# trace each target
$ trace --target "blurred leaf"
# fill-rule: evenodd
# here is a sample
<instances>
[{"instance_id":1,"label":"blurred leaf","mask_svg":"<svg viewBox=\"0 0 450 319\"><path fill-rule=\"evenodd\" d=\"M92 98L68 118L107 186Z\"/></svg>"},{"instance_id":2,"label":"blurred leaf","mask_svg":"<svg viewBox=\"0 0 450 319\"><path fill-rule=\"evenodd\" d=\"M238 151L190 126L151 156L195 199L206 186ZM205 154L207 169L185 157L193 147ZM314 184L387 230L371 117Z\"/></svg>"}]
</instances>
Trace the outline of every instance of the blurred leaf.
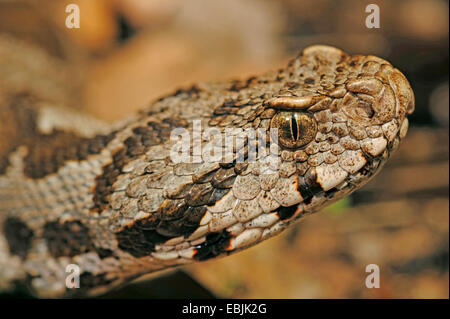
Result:
<instances>
[{"instance_id":1,"label":"blurred leaf","mask_svg":"<svg viewBox=\"0 0 450 319\"><path fill-rule=\"evenodd\" d=\"M329 206L326 207L323 211L327 214L336 216L341 214L345 212L347 209L351 207L351 202L349 197L346 197L342 199Z\"/></svg>"}]
</instances>

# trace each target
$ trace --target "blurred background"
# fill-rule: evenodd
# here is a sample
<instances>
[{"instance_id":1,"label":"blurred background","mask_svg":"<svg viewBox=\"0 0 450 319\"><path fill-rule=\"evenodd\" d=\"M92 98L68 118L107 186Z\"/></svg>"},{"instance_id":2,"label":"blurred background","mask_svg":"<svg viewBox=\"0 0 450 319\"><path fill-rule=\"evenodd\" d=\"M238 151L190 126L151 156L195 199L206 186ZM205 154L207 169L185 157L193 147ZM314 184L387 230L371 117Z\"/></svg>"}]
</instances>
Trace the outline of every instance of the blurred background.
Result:
<instances>
[{"instance_id":1,"label":"blurred background","mask_svg":"<svg viewBox=\"0 0 450 319\"><path fill-rule=\"evenodd\" d=\"M304 47L313 44L334 45L351 54L373 54L388 60L403 72L410 81L416 95L416 111L410 118L410 134L382 172L368 185L348 198L308 218L274 238L236 255L191 265L178 270L153 275L121 290L111 293L106 297L155 298L187 297L254 298L449 298L449 155L448 0L430 0L365 1L357 0L283 0L275 1L251 0L170 0L0 0L0 93L31 86L43 97L88 112L110 122L120 119L148 104L151 100L194 82L242 78L283 66ZM377 263L381 272L381 286L378 290L365 288L365 266ZM65 8L70 2L79 5L81 16L80 29L67 29ZM380 8L380 29L369 29L365 27L366 5L376 3ZM25 69L33 75L20 77L18 69ZM15 45L13 38L21 38L26 44Z\"/></svg>"}]
</instances>

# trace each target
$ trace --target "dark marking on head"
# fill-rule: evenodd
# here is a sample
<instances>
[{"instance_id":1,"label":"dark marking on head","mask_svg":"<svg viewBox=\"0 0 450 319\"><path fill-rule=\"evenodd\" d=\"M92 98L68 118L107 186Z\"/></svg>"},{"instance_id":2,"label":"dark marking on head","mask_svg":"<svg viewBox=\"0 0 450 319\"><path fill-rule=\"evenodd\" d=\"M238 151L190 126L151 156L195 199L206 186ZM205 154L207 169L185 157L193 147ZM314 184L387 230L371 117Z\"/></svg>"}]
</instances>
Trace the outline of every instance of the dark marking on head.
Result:
<instances>
[{"instance_id":1,"label":"dark marking on head","mask_svg":"<svg viewBox=\"0 0 450 319\"><path fill-rule=\"evenodd\" d=\"M59 220L48 222L44 225L42 238L43 237L46 241L48 249L51 255L55 257L68 256L70 257L93 250L95 250L89 231L88 227L80 221L69 221L62 223Z\"/></svg>"},{"instance_id":2,"label":"dark marking on head","mask_svg":"<svg viewBox=\"0 0 450 319\"><path fill-rule=\"evenodd\" d=\"M184 200L166 200L157 211L149 217L136 221L131 224L126 226L115 234L119 244L119 248L127 252L136 257L141 257L146 256L155 251L155 245L163 243L172 238L180 236L189 237L199 226L201 220L206 212L206 206L194 207L188 206Z\"/></svg>"},{"instance_id":3,"label":"dark marking on head","mask_svg":"<svg viewBox=\"0 0 450 319\"><path fill-rule=\"evenodd\" d=\"M317 177L315 169L312 167L307 170L304 176L299 176L298 178L298 182L297 189L301 194L304 199L304 202L308 202L307 201L312 199L312 197L317 195L323 192L323 190L321 186L317 181Z\"/></svg>"},{"instance_id":4,"label":"dark marking on head","mask_svg":"<svg viewBox=\"0 0 450 319\"><path fill-rule=\"evenodd\" d=\"M236 175L234 168L235 167L230 167L232 168L224 169L219 169L214 176L211 181L212 186L216 188L231 188L233 185Z\"/></svg>"},{"instance_id":5,"label":"dark marking on head","mask_svg":"<svg viewBox=\"0 0 450 319\"><path fill-rule=\"evenodd\" d=\"M156 224L159 220L151 217L150 218L139 220L135 222L131 225L127 226L116 234L116 238L118 242L118 247L122 250L126 251L137 258L149 255L150 253L154 252L155 245L156 245L164 242L171 238L158 234L156 231Z\"/></svg>"},{"instance_id":6,"label":"dark marking on head","mask_svg":"<svg viewBox=\"0 0 450 319\"><path fill-rule=\"evenodd\" d=\"M166 199L161 205L156 212L152 214L147 218L138 220L126 226L116 233L116 238L119 243L119 248L130 253L136 257L141 257L146 256L155 251L155 245L163 243L174 237L183 236L187 238L198 229L201 221L207 210L205 205L213 205L229 192L229 189L216 189L209 183L194 184L185 199Z\"/></svg>"},{"instance_id":7,"label":"dark marking on head","mask_svg":"<svg viewBox=\"0 0 450 319\"><path fill-rule=\"evenodd\" d=\"M335 187L329 190L324 192L324 196L329 199L332 199L338 191L339 190Z\"/></svg>"},{"instance_id":8,"label":"dark marking on head","mask_svg":"<svg viewBox=\"0 0 450 319\"><path fill-rule=\"evenodd\" d=\"M227 188L214 188L210 182L189 185L189 191L184 199L166 199L161 205L156 212L152 213L149 217L135 221L124 227L116 233L116 238L119 243L119 248L127 252L136 257L141 257L146 256L155 251L155 245L163 243L174 237L183 236L186 238L198 229L200 223L206 212L206 205L212 206L231 190ZM234 172L232 167L229 170Z\"/></svg>"},{"instance_id":9,"label":"dark marking on head","mask_svg":"<svg viewBox=\"0 0 450 319\"><path fill-rule=\"evenodd\" d=\"M245 171L248 167L248 163L236 163L236 165L234 167L235 172L238 176L239 175Z\"/></svg>"},{"instance_id":10,"label":"dark marking on head","mask_svg":"<svg viewBox=\"0 0 450 319\"><path fill-rule=\"evenodd\" d=\"M280 206L282 207L278 208L277 213L281 221L282 220L287 220L294 216L297 211L299 207L299 205L291 205L293 206L286 207Z\"/></svg>"},{"instance_id":11,"label":"dark marking on head","mask_svg":"<svg viewBox=\"0 0 450 319\"><path fill-rule=\"evenodd\" d=\"M359 171L360 174L364 176L368 176L370 174L370 170L368 166L367 168L366 165L362 167Z\"/></svg>"},{"instance_id":12,"label":"dark marking on head","mask_svg":"<svg viewBox=\"0 0 450 319\"><path fill-rule=\"evenodd\" d=\"M18 218L14 217L8 217L4 222L3 227L3 231L8 244L9 248L11 254L16 255L22 258L25 258L32 246L32 242L34 237L34 232L22 221Z\"/></svg>"},{"instance_id":13,"label":"dark marking on head","mask_svg":"<svg viewBox=\"0 0 450 319\"><path fill-rule=\"evenodd\" d=\"M212 206L217 202L229 192L229 189L215 189L213 193L210 198L209 202L208 203L209 206Z\"/></svg>"},{"instance_id":14,"label":"dark marking on head","mask_svg":"<svg viewBox=\"0 0 450 319\"><path fill-rule=\"evenodd\" d=\"M161 205L159 209L159 213L160 221L155 230L160 234L167 237L174 237L184 235L191 231L184 229L183 220L187 215L186 213L189 208L185 200L165 200Z\"/></svg>"},{"instance_id":15,"label":"dark marking on head","mask_svg":"<svg viewBox=\"0 0 450 319\"><path fill-rule=\"evenodd\" d=\"M364 176L370 177L371 176L376 172L378 167L379 167L381 155L374 157L363 152L362 153L363 155L366 160L366 164L358 171L358 173Z\"/></svg>"},{"instance_id":16,"label":"dark marking on head","mask_svg":"<svg viewBox=\"0 0 450 319\"><path fill-rule=\"evenodd\" d=\"M180 236L187 238L199 228L201 220L206 212L206 206L212 206L229 192L236 175L234 164L227 164L218 169L198 177L193 183L183 187L184 198L180 199L175 197L166 199L156 211L146 218L135 221L123 227L115 234L119 244L119 248L136 257L146 256L155 251L155 245L166 242L172 238ZM133 156L134 152L130 151L129 147L133 149L141 147L141 142L135 135L132 141L125 141L126 147L119 150L114 154L112 163L104 167L103 174L97 177L97 184L93 194L97 209L102 209L108 205L108 199L111 192L112 185L121 169ZM174 119L168 119L162 124L170 127L178 124ZM148 122L149 127L161 126L161 123ZM169 130L158 128L159 132L170 134ZM135 133L139 136L143 132L136 130ZM139 148L139 154L144 152Z\"/></svg>"},{"instance_id":17,"label":"dark marking on head","mask_svg":"<svg viewBox=\"0 0 450 319\"><path fill-rule=\"evenodd\" d=\"M228 231L224 230L221 232L209 233L206 237L205 242L195 247L195 252L194 259L201 261L210 259L225 253L230 243L230 239L232 238L231 234Z\"/></svg>"},{"instance_id":18,"label":"dark marking on head","mask_svg":"<svg viewBox=\"0 0 450 319\"><path fill-rule=\"evenodd\" d=\"M201 220L205 214L206 212L206 208L205 206L202 206L198 207L191 207L187 210L182 222L185 225L182 227L186 227L184 236L187 237L193 233L199 226Z\"/></svg>"},{"instance_id":19,"label":"dark marking on head","mask_svg":"<svg viewBox=\"0 0 450 319\"><path fill-rule=\"evenodd\" d=\"M207 183L210 182L215 175L217 171L217 169L208 172L200 173L197 175L193 175L193 182L197 184Z\"/></svg>"},{"instance_id":20,"label":"dark marking on head","mask_svg":"<svg viewBox=\"0 0 450 319\"><path fill-rule=\"evenodd\" d=\"M93 199L94 203L91 210L95 212L100 212L106 208L109 204L109 197L113 191L112 186L121 172L123 167L128 163L146 152L149 147L160 144L162 141L167 140L170 136L172 128L177 127L188 127L188 122L183 119L166 118L160 122L153 121L149 121L146 126L141 126L133 128L133 135L124 140L124 146L113 153L112 158L112 162L103 167L103 172L95 178L96 185L93 191L94 194Z\"/></svg>"},{"instance_id":21,"label":"dark marking on head","mask_svg":"<svg viewBox=\"0 0 450 319\"><path fill-rule=\"evenodd\" d=\"M185 198L186 198L187 204L194 207L205 205L209 203L211 196L214 191L214 189L211 185L210 183L204 183L202 184L194 184Z\"/></svg>"}]
</instances>

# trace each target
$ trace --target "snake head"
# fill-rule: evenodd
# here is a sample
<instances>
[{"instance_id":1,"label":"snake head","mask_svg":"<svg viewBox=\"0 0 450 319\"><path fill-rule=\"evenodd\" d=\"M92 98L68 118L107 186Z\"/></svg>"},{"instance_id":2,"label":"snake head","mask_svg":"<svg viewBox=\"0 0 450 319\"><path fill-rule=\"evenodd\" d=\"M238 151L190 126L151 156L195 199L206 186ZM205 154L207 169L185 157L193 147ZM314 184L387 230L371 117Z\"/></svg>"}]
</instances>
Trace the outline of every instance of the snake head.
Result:
<instances>
[{"instance_id":1,"label":"snake head","mask_svg":"<svg viewBox=\"0 0 450 319\"><path fill-rule=\"evenodd\" d=\"M350 56L338 49L326 46L313 46L306 49L291 63L285 75L286 83L277 96L267 101L267 107L275 110L269 126L276 131L281 152L281 162L278 172L280 177L290 179L297 190L298 195L288 204L297 205L297 201L301 202L294 216L320 208L320 202L334 197L338 199L365 184L382 166L392 150L397 148L401 139L406 135L408 124L406 116L414 111L414 94L405 76L385 60L372 56ZM296 173L292 174L293 162L296 167Z\"/></svg>"},{"instance_id":2,"label":"snake head","mask_svg":"<svg viewBox=\"0 0 450 319\"><path fill-rule=\"evenodd\" d=\"M364 185L373 177L406 134L408 123L406 116L414 110L413 93L405 77L385 60L371 56L350 56L338 49L326 46L313 46L306 49L285 68L277 72L221 85L201 86L178 92L153 105L152 112L157 106L167 111L152 115L153 121L132 130L139 136L127 141L127 154L140 150L141 141L151 145L145 156L144 166L139 157L128 171L135 169L127 188L111 197L111 206L121 210L141 210L133 222L118 225L116 236L119 248L138 258L151 257L168 265L180 264L193 260L205 260L232 253L255 244L280 232L292 222L307 214L314 212ZM159 134L161 142L167 129L178 124L177 116L192 119L199 115L207 119L208 134L198 134L203 128L201 123L192 123L192 141L206 141L205 148L198 148L198 162L177 162L168 158L162 145L151 146L153 135ZM172 141L178 150L191 151L190 136L184 132L185 140Z\"/></svg>"}]
</instances>

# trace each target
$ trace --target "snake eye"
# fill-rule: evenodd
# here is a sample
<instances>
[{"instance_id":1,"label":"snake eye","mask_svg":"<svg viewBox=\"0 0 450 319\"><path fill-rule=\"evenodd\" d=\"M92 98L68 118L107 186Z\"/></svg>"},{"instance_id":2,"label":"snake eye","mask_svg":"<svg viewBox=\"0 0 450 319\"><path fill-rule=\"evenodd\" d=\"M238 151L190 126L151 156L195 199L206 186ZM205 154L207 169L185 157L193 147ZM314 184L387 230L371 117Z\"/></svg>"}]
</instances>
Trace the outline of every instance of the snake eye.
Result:
<instances>
[{"instance_id":1,"label":"snake eye","mask_svg":"<svg viewBox=\"0 0 450 319\"><path fill-rule=\"evenodd\" d=\"M279 112L272 118L270 127L272 128L278 129L278 141L284 146L288 148L298 148L307 144L313 140L317 131L317 125L315 120L307 113L295 112Z\"/></svg>"}]
</instances>

